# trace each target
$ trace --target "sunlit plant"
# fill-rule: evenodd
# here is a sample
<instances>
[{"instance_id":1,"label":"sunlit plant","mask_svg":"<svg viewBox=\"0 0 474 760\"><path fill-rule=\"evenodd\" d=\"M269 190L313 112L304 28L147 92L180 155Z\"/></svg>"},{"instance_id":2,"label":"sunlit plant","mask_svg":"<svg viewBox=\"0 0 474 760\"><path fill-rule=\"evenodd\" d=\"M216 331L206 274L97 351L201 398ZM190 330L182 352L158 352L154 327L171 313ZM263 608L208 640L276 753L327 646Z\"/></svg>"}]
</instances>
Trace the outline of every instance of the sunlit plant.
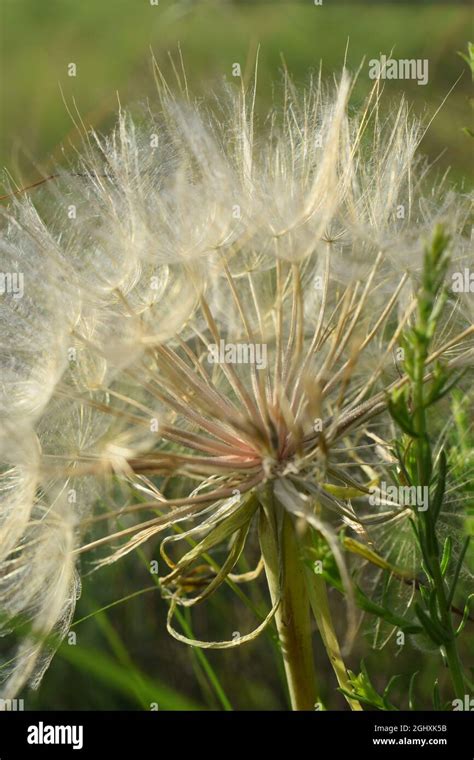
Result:
<instances>
[{"instance_id":1,"label":"sunlit plant","mask_svg":"<svg viewBox=\"0 0 474 760\"><path fill-rule=\"evenodd\" d=\"M452 369L467 369L474 349L469 294L447 292L443 302L448 318L428 321L429 341L414 349L408 336L423 340L415 315L424 308L418 294L426 248L449 233L450 259L443 259L444 277L468 263L467 199L432 185L424 195L425 169L416 152L423 133L402 103L391 119L382 119L378 81L360 111L348 115L352 81L344 72L334 92L315 80L300 94L286 76L282 100L260 125L255 116L256 83L251 92L229 90L209 109L190 100L183 76L181 94L174 96L156 69L161 108L137 121L120 112L116 129L107 139L85 130L83 150L76 164L33 193L15 193L3 213L0 267L24 274L24 297L0 300L1 341L0 604L5 631L22 625L23 638L15 650L4 647L4 695L13 696L28 682L37 686L59 641L71 624L82 568L100 568L161 537L161 589L169 601L168 630L174 637L195 647L222 649L243 645L276 624L293 709L312 709L321 704L313 657L313 618L350 708L361 709L364 699L343 661L360 625L360 608L412 629L430 628L422 603L416 624L377 605L356 575L373 566L396 577L405 555L393 565L386 537L410 535L410 550L417 555L430 531L412 505L384 499L380 482L407 468L414 484L431 486L432 467L422 449L424 388L443 390ZM221 586L254 583L262 574L269 590L268 612L251 631L223 642L188 639L173 623L178 609L202 603ZM339 645L327 597L327 582L339 589L348 603L344 648ZM443 634L452 635L450 599L435 572L433 589ZM424 462L418 472L401 445L396 451L394 418L415 441L409 455ZM254 568L243 572L239 563L246 553ZM454 679L456 695L465 685L457 669ZM457 658L442 639L454 670ZM439 548L423 564L439 560ZM456 517L453 532L464 527Z\"/></svg>"}]
</instances>

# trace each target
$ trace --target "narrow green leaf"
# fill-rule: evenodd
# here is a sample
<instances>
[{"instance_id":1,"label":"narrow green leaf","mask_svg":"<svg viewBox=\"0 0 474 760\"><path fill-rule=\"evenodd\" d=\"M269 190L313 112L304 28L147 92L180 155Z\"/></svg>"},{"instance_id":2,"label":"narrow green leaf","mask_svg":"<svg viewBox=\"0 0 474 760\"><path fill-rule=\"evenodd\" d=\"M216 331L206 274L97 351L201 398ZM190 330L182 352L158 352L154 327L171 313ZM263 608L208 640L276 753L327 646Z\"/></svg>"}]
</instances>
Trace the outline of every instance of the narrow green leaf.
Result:
<instances>
[{"instance_id":1,"label":"narrow green leaf","mask_svg":"<svg viewBox=\"0 0 474 760\"><path fill-rule=\"evenodd\" d=\"M461 570L465 555L467 551L470 541L471 536L467 536L464 543L455 568L454 575L452 581L450 590L447 599L447 607L450 608L452 604L454 597L459 576Z\"/></svg>"},{"instance_id":2,"label":"narrow green leaf","mask_svg":"<svg viewBox=\"0 0 474 760\"><path fill-rule=\"evenodd\" d=\"M416 710L414 695L414 690L415 680L420 671L415 671L412 675L410 679L408 696L408 700L409 710L412 711Z\"/></svg>"},{"instance_id":3,"label":"narrow green leaf","mask_svg":"<svg viewBox=\"0 0 474 760\"><path fill-rule=\"evenodd\" d=\"M448 568L451 556L452 550L452 541L451 536L448 536L444 543L443 552L440 565L441 572L443 577L444 577Z\"/></svg>"},{"instance_id":4,"label":"narrow green leaf","mask_svg":"<svg viewBox=\"0 0 474 760\"><path fill-rule=\"evenodd\" d=\"M462 619L456 631L456 637L460 634L464 628L466 623L469 618L470 612L470 603L473 598L474 600L474 592L468 596L465 604Z\"/></svg>"},{"instance_id":5,"label":"narrow green leaf","mask_svg":"<svg viewBox=\"0 0 474 760\"><path fill-rule=\"evenodd\" d=\"M441 508L445 491L446 484L447 464L447 458L444 450L442 450L439 457L438 472L438 479L434 495L431 504L433 515L433 519L436 524Z\"/></svg>"},{"instance_id":6,"label":"narrow green leaf","mask_svg":"<svg viewBox=\"0 0 474 760\"><path fill-rule=\"evenodd\" d=\"M425 612L417 602L415 608L416 613L422 625L430 639L438 646L442 646L445 642L445 633L440 629L438 624L433 622L429 616Z\"/></svg>"}]
</instances>

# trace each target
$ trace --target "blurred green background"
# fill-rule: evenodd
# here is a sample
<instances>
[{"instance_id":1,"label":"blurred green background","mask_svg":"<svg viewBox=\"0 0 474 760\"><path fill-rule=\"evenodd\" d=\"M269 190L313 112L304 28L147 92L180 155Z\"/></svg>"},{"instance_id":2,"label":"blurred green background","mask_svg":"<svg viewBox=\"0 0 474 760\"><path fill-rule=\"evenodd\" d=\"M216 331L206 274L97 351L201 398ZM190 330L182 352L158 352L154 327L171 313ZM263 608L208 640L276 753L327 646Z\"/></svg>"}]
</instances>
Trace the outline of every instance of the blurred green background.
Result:
<instances>
[{"instance_id":1,"label":"blurred green background","mask_svg":"<svg viewBox=\"0 0 474 760\"><path fill-rule=\"evenodd\" d=\"M118 93L122 106L156 98L151 66L150 46L167 79L173 79L168 50L175 54L180 42L191 89L204 98L216 80L232 77L232 64L239 61L247 81L252 75L256 49L260 43L259 105L263 110L271 101L271 82L279 77L282 55L297 84L307 82L308 72L323 63L323 75L330 79L340 71L348 44L348 67L355 71L365 56L353 101L363 100L370 86L367 61L384 53L399 58L428 58L430 82L424 87L413 81L386 81L386 105L405 94L414 113L430 118L450 93L423 141L422 150L441 171L451 166L452 181L461 186L472 169L472 142L461 130L469 125L471 76L458 54L472 37L472 12L466 3L347 3L326 0L318 7L310 0L298 3L260 2L200 2L160 0L156 7L147 0L1 0L1 111L0 162L21 186L33 182L71 151L78 138L60 93L60 85L69 104L75 101L85 123L105 132L115 120ZM153 582L147 562L158 555L157 546L147 546L145 556L132 555L118 565L85 578L73 631L77 638L65 643L46 675L39 692L26 694L27 709L149 709L154 702L161 709L202 708L285 709L288 705L272 632L258 640L235 650L202 654L175 641L165 632L166 606ZM195 612L193 624L202 638L232 638L233 631L248 632L256 623L251 611L226 588ZM420 653L414 650L397 659L395 643L382 653L371 655L362 636L348 664L358 672L361 655L366 657L374 682L382 688L394 672L411 672L419 666ZM316 641L322 696L330 709L345 708L320 644ZM417 686L421 694L429 695L435 676L445 683L438 657L427 652ZM261 589L252 590L251 599L261 612L267 607ZM68 77L66 67L72 62L77 65L77 77ZM406 701L407 680L401 680L398 695ZM344 614L336 615L344 628Z\"/></svg>"},{"instance_id":2,"label":"blurred green background","mask_svg":"<svg viewBox=\"0 0 474 760\"><path fill-rule=\"evenodd\" d=\"M461 76L423 141L422 149L442 170L452 166L453 180L461 181L467 169L472 168L471 143L460 130L470 122L471 114L468 100L471 83L467 67L457 54L473 36L473 13L467 4L422 2L357 4L335 0L323 0L323 5L315 6L313 0L289 3L271 2L193 2L189 0L160 0L156 7L148 0L52 0L1 0L2 39L1 54L2 87L1 106L0 165L8 167L18 182L35 181L39 172L51 169L51 159L61 160L61 149L79 139L60 95L60 86L69 105L74 98L85 123L104 130L113 122L118 94L123 105L156 98L151 70L150 46L166 77L173 79L167 51L175 53L180 42L192 91L206 95L211 85L223 77L232 78L232 64L239 61L247 79L251 77L257 44L261 45L259 71L259 104L263 110L269 103L272 83L279 75L282 54L297 83L307 81L308 69L317 69L322 60L324 73L328 78L340 70L348 44L348 66L355 71L365 57L354 99L364 98L370 85L367 61L393 49L395 58L428 58L430 79L426 87L413 81L386 81L386 104L404 92L417 114L432 116ZM75 62L78 76L69 78L66 67Z\"/></svg>"}]
</instances>

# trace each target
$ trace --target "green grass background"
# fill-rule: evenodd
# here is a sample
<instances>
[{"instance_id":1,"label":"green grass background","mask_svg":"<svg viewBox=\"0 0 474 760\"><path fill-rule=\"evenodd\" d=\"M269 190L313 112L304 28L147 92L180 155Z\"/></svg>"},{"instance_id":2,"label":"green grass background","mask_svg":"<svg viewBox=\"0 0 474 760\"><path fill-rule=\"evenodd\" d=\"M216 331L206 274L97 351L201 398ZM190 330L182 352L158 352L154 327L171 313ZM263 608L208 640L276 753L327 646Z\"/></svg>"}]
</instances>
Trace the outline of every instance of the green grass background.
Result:
<instances>
[{"instance_id":1,"label":"green grass background","mask_svg":"<svg viewBox=\"0 0 474 760\"><path fill-rule=\"evenodd\" d=\"M66 0L1 0L2 40L0 61L3 78L1 109L0 164L11 170L16 179L35 180L38 169L47 171L52 157L61 160L61 148L78 139L59 92L60 85L69 104L73 97L86 123L105 130L114 121L118 94L123 105L155 97L151 66L150 46L166 76L173 79L167 51L175 53L180 42L189 79L194 92L206 95L210 86L223 77L231 78L232 63L239 61L247 78L251 77L256 47L260 43L259 104L265 108L283 56L297 82L305 82L309 68L317 69L321 60L327 78L340 70L348 44L348 65L355 71L365 56L366 61L393 50L396 58L427 58L429 62L429 82L425 87L413 81L386 81L386 104L404 92L417 114L433 115L459 76L463 75L432 125L421 148L442 169L453 167L453 179L460 181L472 160L471 144L461 131L471 118L469 102L470 78L466 65L456 54L472 36L472 13L468 5L454 3L373 3L359 4L326 0L318 7L310 0L290 3L270 2L187 2L183 0L159 0L159 6L150 6L150 0ZM370 85L367 62L361 73L354 99L363 98ZM67 64L77 63L77 77L67 77Z\"/></svg>"}]
</instances>

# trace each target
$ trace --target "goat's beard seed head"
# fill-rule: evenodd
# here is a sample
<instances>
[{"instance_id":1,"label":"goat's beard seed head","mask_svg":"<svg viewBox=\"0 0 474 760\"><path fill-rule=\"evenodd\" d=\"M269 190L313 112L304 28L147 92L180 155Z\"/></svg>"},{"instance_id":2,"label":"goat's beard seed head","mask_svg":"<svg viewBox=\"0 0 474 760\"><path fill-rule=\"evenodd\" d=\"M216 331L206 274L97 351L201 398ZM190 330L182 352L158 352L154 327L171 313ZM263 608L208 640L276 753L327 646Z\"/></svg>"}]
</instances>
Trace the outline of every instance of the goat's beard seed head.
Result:
<instances>
[{"instance_id":1,"label":"goat's beard seed head","mask_svg":"<svg viewBox=\"0 0 474 760\"><path fill-rule=\"evenodd\" d=\"M16 693L28 679L37 684L52 652L37 637L67 631L78 591L77 556L87 550L113 548L98 564L111 562L179 522L201 536L247 509L249 524L255 513L250 505L270 481L282 506L323 532L346 575L333 529L344 522L363 540L372 541L386 511L391 531L410 510L367 507L366 486L385 473L391 458L385 443L394 433L385 411L386 389L403 380L403 363L394 358L402 328L411 322L424 245L438 220L450 227L453 267L460 271L467 261L466 200L439 188L424 198L416 150L421 133L402 103L393 120L381 123L376 85L363 112L348 117L349 79L344 75L334 95L313 84L303 97L286 81L284 109L275 109L261 131L254 119L253 97L226 93L227 113L213 114L162 91L160 112L138 124L122 112L111 138L86 135L81 163L29 197L18 196L4 212L0 270L24 272L25 292L23 299L1 298L2 335L0 409L4 423L0 480L0 603L4 614L29 618L32 631L4 671L6 695ZM450 294L447 320L433 344L445 361L462 366L473 347L464 295ZM174 600L185 603L192 562L183 561L162 583ZM323 516L315 517L314 502L318 501Z\"/></svg>"}]
</instances>

